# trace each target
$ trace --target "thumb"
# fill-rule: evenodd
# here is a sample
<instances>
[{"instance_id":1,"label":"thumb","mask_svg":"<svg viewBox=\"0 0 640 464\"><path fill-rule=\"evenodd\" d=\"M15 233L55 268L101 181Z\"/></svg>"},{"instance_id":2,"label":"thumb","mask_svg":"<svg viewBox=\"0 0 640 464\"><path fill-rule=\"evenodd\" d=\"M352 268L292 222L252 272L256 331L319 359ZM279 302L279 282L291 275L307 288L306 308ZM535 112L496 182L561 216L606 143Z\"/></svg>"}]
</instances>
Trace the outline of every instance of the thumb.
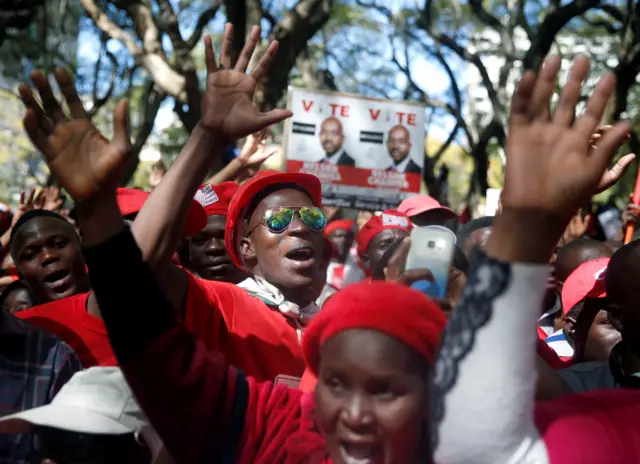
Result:
<instances>
[{"instance_id":1,"label":"thumb","mask_svg":"<svg viewBox=\"0 0 640 464\"><path fill-rule=\"evenodd\" d=\"M260 113L257 118L257 126L256 131L264 129L269 126L280 122L286 119L291 117L293 114L291 110L283 109L275 109L266 113Z\"/></svg>"},{"instance_id":2,"label":"thumb","mask_svg":"<svg viewBox=\"0 0 640 464\"><path fill-rule=\"evenodd\" d=\"M114 133L112 143L114 145L122 152L126 152L130 150L131 146L130 133L130 128L128 108L128 101L123 98L118 104L114 110L113 117L113 123Z\"/></svg>"}]
</instances>

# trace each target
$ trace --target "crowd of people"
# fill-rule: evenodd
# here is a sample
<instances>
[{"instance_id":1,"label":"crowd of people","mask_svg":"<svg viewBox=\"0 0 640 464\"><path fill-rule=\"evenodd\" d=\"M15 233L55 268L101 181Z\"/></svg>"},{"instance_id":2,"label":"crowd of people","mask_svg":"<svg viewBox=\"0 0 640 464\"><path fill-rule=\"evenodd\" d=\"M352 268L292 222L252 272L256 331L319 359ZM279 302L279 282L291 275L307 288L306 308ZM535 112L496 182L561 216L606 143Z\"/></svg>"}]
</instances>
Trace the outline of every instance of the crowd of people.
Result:
<instances>
[{"instance_id":1,"label":"crowd of people","mask_svg":"<svg viewBox=\"0 0 640 464\"><path fill-rule=\"evenodd\" d=\"M278 50L274 41L246 72L260 38L259 27L253 28L235 65L229 56L233 27L227 24L217 60L210 37L205 37L206 88L201 119L170 169L157 165L152 192L118 187L131 154L127 102L122 100L113 112L114 135L110 142L93 126L68 73L59 69L53 75L67 108L56 100L48 77L36 70L18 90L25 107L24 128L74 206L68 211L57 187L25 195L2 235L3 287L0 299L0 463L219 463L398 464L421 463L640 463L640 426L640 313L635 308L640 272L640 241L596 240L583 210L594 195L614 185L635 157L631 154L612 161L628 138L629 123L599 126L616 83L612 74L603 74L580 115L575 115L590 59L577 56L552 112L550 107L561 59L549 56L538 71L525 71L514 93L509 122L504 186L498 215L463 222L454 211L424 194L405 199L396 209L353 215L322 205L322 184L314 175L257 169L270 154L260 143L267 128L292 116L286 109L258 112L251 99ZM457 235L444 298L427 297L419 283L434 278L428 268L405 270L402 264L412 247L411 230L428 226L445 227ZM203 174L232 142L248 137L240 155L206 183ZM638 207L628 207L623 224L635 224Z\"/></svg>"}]
</instances>

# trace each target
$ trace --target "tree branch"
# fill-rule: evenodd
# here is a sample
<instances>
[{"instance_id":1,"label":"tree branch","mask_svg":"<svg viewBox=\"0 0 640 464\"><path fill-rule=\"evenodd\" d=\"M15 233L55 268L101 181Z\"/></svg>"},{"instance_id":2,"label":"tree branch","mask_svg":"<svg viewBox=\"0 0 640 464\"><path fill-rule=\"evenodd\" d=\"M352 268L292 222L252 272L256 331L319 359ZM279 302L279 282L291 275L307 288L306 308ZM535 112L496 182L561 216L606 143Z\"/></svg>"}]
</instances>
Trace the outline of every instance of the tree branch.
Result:
<instances>
[{"instance_id":1,"label":"tree branch","mask_svg":"<svg viewBox=\"0 0 640 464\"><path fill-rule=\"evenodd\" d=\"M154 123L159 109L162 102L167 96L164 92L158 91L155 87L153 79L148 79L143 97L141 101L146 103L141 112L140 124L138 125L137 132L132 148L132 154L130 162L125 171L123 178L123 185L127 184L133 176L139 164L139 154L151 133L153 129Z\"/></svg>"},{"instance_id":2,"label":"tree branch","mask_svg":"<svg viewBox=\"0 0 640 464\"><path fill-rule=\"evenodd\" d=\"M185 77L172 68L168 63L162 47L161 35L154 21L150 7L142 3L122 0L112 2L116 7L123 8L133 22L137 32L142 41L142 47L137 43L136 38L121 28L114 22L110 20L104 12L99 9L94 0L79 0L98 28L109 36L123 43L135 60L143 65L147 70L157 86L169 95L183 102L187 101L187 96L185 88L186 82Z\"/></svg>"},{"instance_id":3,"label":"tree branch","mask_svg":"<svg viewBox=\"0 0 640 464\"><path fill-rule=\"evenodd\" d=\"M469 0L468 2L472 9L472 11L482 22L495 30L495 31L500 32L503 30L503 26L499 20L494 16L492 15L484 8L481 0Z\"/></svg>"},{"instance_id":4,"label":"tree branch","mask_svg":"<svg viewBox=\"0 0 640 464\"><path fill-rule=\"evenodd\" d=\"M106 14L97 6L94 0L80 0L80 2L89 16L100 30L105 33L110 37L119 41L124 45L132 56L137 59L141 57L143 50L137 43L135 37L122 29L114 22L110 20Z\"/></svg>"},{"instance_id":5,"label":"tree branch","mask_svg":"<svg viewBox=\"0 0 640 464\"><path fill-rule=\"evenodd\" d=\"M581 15L600 4L601 0L576 0L555 9L546 15L542 23L538 28L538 32L523 60L524 69L538 69L541 64L543 59L548 53L554 41L556 36L572 19Z\"/></svg>"},{"instance_id":6,"label":"tree branch","mask_svg":"<svg viewBox=\"0 0 640 464\"><path fill-rule=\"evenodd\" d=\"M213 6L203 12L198 19L195 28L191 35L186 41L187 48L191 50L198 44L202 37L203 31L206 26L216 15L219 9L222 4L222 0L213 0Z\"/></svg>"},{"instance_id":7,"label":"tree branch","mask_svg":"<svg viewBox=\"0 0 640 464\"><path fill-rule=\"evenodd\" d=\"M92 96L92 101L93 101L91 109L86 112L92 117L98 112L100 108L104 106L112 95L115 88L115 85L119 69L117 60L115 55L106 48L106 40L103 40L100 52L94 68L94 72L95 78L93 83ZM111 64L111 73L108 90L102 97L98 97L98 88L101 82L99 76L101 68L101 60L103 52L107 57Z\"/></svg>"}]
</instances>

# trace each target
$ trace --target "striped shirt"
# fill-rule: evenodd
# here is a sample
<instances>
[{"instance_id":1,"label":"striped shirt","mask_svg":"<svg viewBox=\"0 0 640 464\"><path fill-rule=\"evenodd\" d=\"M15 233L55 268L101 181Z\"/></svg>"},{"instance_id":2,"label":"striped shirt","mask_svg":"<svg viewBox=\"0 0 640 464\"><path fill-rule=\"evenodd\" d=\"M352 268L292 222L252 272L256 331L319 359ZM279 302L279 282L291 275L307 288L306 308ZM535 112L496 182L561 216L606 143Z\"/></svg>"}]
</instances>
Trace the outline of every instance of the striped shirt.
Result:
<instances>
[{"instance_id":1,"label":"striped shirt","mask_svg":"<svg viewBox=\"0 0 640 464\"><path fill-rule=\"evenodd\" d=\"M74 373L82 369L80 362L72 349L58 338L7 313L0 311L0 416L3 416L48 404L59 390L71 377ZM21 435L0 435L0 463L28 463L31 452L31 437L28 433Z\"/></svg>"}]
</instances>

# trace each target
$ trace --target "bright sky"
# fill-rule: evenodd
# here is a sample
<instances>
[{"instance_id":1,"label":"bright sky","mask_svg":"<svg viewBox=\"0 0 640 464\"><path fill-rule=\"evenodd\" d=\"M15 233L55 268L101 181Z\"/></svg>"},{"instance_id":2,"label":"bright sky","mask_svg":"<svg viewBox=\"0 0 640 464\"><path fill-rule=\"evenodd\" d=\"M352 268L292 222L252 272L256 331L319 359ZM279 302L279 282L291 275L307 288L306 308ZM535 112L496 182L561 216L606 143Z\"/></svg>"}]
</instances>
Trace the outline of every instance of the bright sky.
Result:
<instances>
[{"instance_id":1,"label":"bright sky","mask_svg":"<svg viewBox=\"0 0 640 464\"><path fill-rule=\"evenodd\" d=\"M438 63L416 53L412 55L411 69L414 79L419 86L426 90L428 94L434 98L439 98L446 93L449 87L449 79ZM81 28L78 40L78 56L89 61L95 61L99 48L98 37ZM172 100L166 100L159 111L155 121L154 134L159 132L175 123L178 119L173 110L173 104ZM455 123L453 117L445 116L433 118L432 123L428 130L428 135L435 138L443 139L447 137ZM416 0L388 0L388 5L394 12L403 7L414 6ZM221 14L209 24L209 30L219 32L223 29L224 18ZM450 63L458 77L464 75L462 65L458 63ZM404 77L399 71L397 79L398 88L402 88L406 82ZM122 46L112 39L109 46L115 51ZM156 159L157 154L149 152L142 154L144 158Z\"/></svg>"}]
</instances>

